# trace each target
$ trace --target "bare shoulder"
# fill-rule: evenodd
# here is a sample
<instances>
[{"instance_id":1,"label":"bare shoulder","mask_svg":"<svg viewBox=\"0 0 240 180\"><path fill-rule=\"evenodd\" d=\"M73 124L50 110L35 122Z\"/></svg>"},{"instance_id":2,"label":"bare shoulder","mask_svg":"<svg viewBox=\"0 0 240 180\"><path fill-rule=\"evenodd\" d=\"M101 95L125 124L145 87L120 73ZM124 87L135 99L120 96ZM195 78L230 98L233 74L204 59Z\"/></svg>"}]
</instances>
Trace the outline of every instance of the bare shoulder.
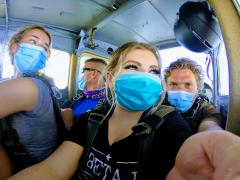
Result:
<instances>
[{"instance_id":1,"label":"bare shoulder","mask_svg":"<svg viewBox=\"0 0 240 180\"><path fill-rule=\"evenodd\" d=\"M31 79L27 78L15 78L17 79L12 79L4 82L0 84L0 89L2 90L0 91L5 90L9 92L14 95L15 94L23 94L21 95L27 94L29 96L33 95L37 95L38 92L36 84Z\"/></svg>"},{"instance_id":2,"label":"bare shoulder","mask_svg":"<svg viewBox=\"0 0 240 180\"><path fill-rule=\"evenodd\" d=\"M26 78L15 78L17 79L13 79L5 81L1 83L0 84L0 97L1 101L0 104L1 110L0 115L4 116L15 112L29 110L33 109L37 102L38 96L38 89L34 82L30 79Z\"/></svg>"}]
</instances>

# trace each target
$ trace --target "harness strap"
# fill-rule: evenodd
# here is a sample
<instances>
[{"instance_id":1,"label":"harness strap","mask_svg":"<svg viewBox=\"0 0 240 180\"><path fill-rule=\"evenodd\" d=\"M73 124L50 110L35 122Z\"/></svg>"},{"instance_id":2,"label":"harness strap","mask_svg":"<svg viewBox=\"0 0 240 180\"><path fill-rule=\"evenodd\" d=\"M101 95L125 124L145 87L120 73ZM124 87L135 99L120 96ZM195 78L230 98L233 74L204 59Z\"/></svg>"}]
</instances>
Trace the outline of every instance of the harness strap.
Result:
<instances>
[{"instance_id":1,"label":"harness strap","mask_svg":"<svg viewBox=\"0 0 240 180\"><path fill-rule=\"evenodd\" d=\"M87 127L87 138L82 157L80 164L81 164L79 168L81 175L80 175L77 173L76 175L84 178L84 180L88 180L89 178L84 171L84 168L90 151L93 143L95 139L99 129L102 124L106 118L107 117L108 117L112 110L113 106L110 107L108 103L105 101L104 101L95 108L94 112L88 112L87 119L88 122ZM110 108L110 109L107 108L111 107Z\"/></svg>"},{"instance_id":2,"label":"harness strap","mask_svg":"<svg viewBox=\"0 0 240 180\"><path fill-rule=\"evenodd\" d=\"M165 116L174 111L175 111L175 108L171 106L163 105L152 115L150 119L148 115L147 117L143 119L143 122L139 123L133 127L133 132L134 132L136 136L140 137L139 146L138 157L139 167L139 171L138 179L142 179L146 165L144 164L148 158L149 154L152 149L152 142L155 132L165 121ZM110 113L111 109L110 109L106 115L106 112L96 110L93 112L89 112L88 118L87 137L86 145L85 145L83 153L80 167L80 171L85 180L89 179L84 172L83 168L86 163L88 156L89 153L100 126L108 115Z\"/></svg>"},{"instance_id":3,"label":"harness strap","mask_svg":"<svg viewBox=\"0 0 240 180\"><path fill-rule=\"evenodd\" d=\"M69 108L73 109L81 100L85 98L85 96L83 92L84 91L78 91L76 95L76 97L75 95L72 99L64 101L64 102L61 107L64 108Z\"/></svg>"},{"instance_id":4,"label":"harness strap","mask_svg":"<svg viewBox=\"0 0 240 180\"><path fill-rule=\"evenodd\" d=\"M82 157L83 157L82 164L85 164L86 161L94 140L97 134L99 128L103 121L105 116L104 114L96 113L90 113L88 117L87 135L87 138L86 145L85 145Z\"/></svg>"},{"instance_id":5,"label":"harness strap","mask_svg":"<svg viewBox=\"0 0 240 180\"><path fill-rule=\"evenodd\" d=\"M80 162L79 171L76 172L75 177L77 176L77 179L81 179L83 178L85 180L89 180L89 178L84 171L85 164L86 162L90 151L93 143L96 137L98 130L100 126L103 122L105 118L105 113L101 112L95 112L97 113L89 112L87 118L88 122L87 129L87 138L86 143L84 147L84 152L83 150L82 158ZM80 171L80 175L79 173ZM74 177L73 179L75 179Z\"/></svg>"},{"instance_id":6,"label":"harness strap","mask_svg":"<svg viewBox=\"0 0 240 180\"><path fill-rule=\"evenodd\" d=\"M151 115L151 118L148 117L144 118L143 122L137 124L137 125L133 127L133 130L136 136L139 136L140 140L139 139L138 159L138 170L139 174L138 175L138 179L145 179L144 175L146 175L145 171L147 164L148 158L151 153L152 149L152 143L155 133L156 130L162 126L166 119L165 117L172 112L175 111L175 108L171 106L163 105L159 107L159 108L155 113Z\"/></svg>"}]
</instances>

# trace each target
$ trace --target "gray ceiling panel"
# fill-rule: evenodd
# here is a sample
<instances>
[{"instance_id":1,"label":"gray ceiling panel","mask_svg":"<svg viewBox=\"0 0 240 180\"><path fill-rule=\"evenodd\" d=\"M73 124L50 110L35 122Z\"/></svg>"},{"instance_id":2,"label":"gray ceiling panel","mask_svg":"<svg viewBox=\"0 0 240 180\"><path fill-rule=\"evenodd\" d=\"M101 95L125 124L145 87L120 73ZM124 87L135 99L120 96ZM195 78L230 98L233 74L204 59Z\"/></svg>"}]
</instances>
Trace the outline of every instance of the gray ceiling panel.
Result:
<instances>
[{"instance_id":1,"label":"gray ceiling panel","mask_svg":"<svg viewBox=\"0 0 240 180\"><path fill-rule=\"evenodd\" d=\"M113 21L116 21L123 26L127 28L129 28L138 35L145 38L148 42L157 42L173 36L173 32L172 28L158 12L151 4L148 0L139 4L113 19Z\"/></svg>"},{"instance_id":2,"label":"gray ceiling panel","mask_svg":"<svg viewBox=\"0 0 240 180\"><path fill-rule=\"evenodd\" d=\"M0 25L2 29L15 29L23 25L35 23L39 23L45 25L51 29L56 29L65 30L77 36L81 29L85 30L88 37L89 35L90 29L97 26L97 29L94 38L117 46L131 40L147 42L154 44L158 44L170 40L174 40L173 26L179 7L188 0L0 0Z\"/></svg>"},{"instance_id":3,"label":"gray ceiling panel","mask_svg":"<svg viewBox=\"0 0 240 180\"><path fill-rule=\"evenodd\" d=\"M105 17L109 12L109 10L97 4L93 5L92 1L87 2L83 1L71 0L62 0L54 1L44 0L38 1L34 0L24 0L24 2L17 0L9 0L9 13L11 18L24 19L30 21L34 21L42 23L50 24L61 27L73 30L86 29L90 27L94 23L95 23ZM34 14L34 16L30 15Z\"/></svg>"},{"instance_id":4,"label":"gray ceiling panel","mask_svg":"<svg viewBox=\"0 0 240 180\"><path fill-rule=\"evenodd\" d=\"M146 39L145 39L129 29L113 21L113 22L110 23L104 26L97 30L95 37L95 38L103 41L110 42L114 45L118 46L124 43L124 42L133 41L138 41L147 42Z\"/></svg>"}]
</instances>

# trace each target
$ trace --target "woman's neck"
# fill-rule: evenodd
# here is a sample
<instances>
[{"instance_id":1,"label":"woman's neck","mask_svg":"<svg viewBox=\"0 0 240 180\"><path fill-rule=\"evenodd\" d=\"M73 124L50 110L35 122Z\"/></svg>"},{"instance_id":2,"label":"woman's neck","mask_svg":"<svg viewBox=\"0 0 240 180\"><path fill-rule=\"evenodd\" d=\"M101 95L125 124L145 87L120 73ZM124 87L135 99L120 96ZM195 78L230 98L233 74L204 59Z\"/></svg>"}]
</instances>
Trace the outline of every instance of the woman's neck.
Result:
<instances>
[{"instance_id":1,"label":"woman's neck","mask_svg":"<svg viewBox=\"0 0 240 180\"><path fill-rule=\"evenodd\" d=\"M137 124L143 112L144 111L129 111L124 109L118 105L117 104L112 115L109 121L108 135L109 145L111 145L116 142L120 141L120 140L125 138L131 134L132 132L132 127Z\"/></svg>"},{"instance_id":2,"label":"woman's neck","mask_svg":"<svg viewBox=\"0 0 240 180\"><path fill-rule=\"evenodd\" d=\"M117 119L120 119L120 121L135 121L135 123L137 123L141 116L143 112L144 111L133 111L127 110L123 108L117 104L116 103L116 107L115 108L112 116Z\"/></svg>"}]
</instances>

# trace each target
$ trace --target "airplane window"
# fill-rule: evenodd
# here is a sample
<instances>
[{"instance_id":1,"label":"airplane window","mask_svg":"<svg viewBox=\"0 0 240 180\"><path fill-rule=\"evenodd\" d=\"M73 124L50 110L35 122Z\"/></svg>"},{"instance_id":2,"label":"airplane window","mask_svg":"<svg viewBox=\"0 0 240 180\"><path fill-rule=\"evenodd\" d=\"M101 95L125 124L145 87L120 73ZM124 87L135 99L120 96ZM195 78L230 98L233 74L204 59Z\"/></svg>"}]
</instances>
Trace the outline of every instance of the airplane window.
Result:
<instances>
[{"instance_id":1,"label":"airplane window","mask_svg":"<svg viewBox=\"0 0 240 180\"><path fill-rule=\"evenodd\" d=\"M229 95L229 73L225 73L228 72L229 72L227 57L225 47L223 42L220 47L220 52L219 50L218 58L217 62L219 71L218 75L219 79L218 80L218 92L220 96Z\"/></svg>"},{"instance_id":2,"label":"airplane window","mask_svg":"<svg viewBox=\"0 0 240 180\"><path fill-rule=\"evenodd\" d=\"M240 0L233 0L233 2L240 16Z\"/></svg>"},{"instance_id":3,"label":"airplane window","mask_svg":"<svg viewBox=\"0 0 240 180\"><path fill-rule=\"evenodd\" d=\"M67 53L66 52L54 49L51 51L51 55L44 70L45 74L48 76L52 77L56 85L59 89L64 89L66 86L67 88L68 80L68 73L69 69L70 55Z\"/></svg>"},{"instance_id":4,"label":"airplane window","mask_svg":"<svg viewBox=\"0 0 240 180\"><path fill-rule=\"evenodd\" d=\"M48 76L52 77L56 85L59 89L62 89L66 87L68 82L68 78L69 62L70 59L69 54L63 51L52 49L50 59L48 59L46 66L44 70L44 73ZM5 51L4 55L3 53L3 63L2 78L7 78L13 76L14 72L14 69L10 62L8 52Z\"/></svg>"},{"instance_id":5,"label":"airplane window","mask_svg":"<svg viewBox=\"0 0 240 180\"><path fill-rule=\"evenodd\" d=\"M7 49L4 45L4 48L2 45L1 52L2 52L4 53L0 56L3 56L2 69L2 78L5 79L3 78L8 78L12 76L13 76L14 72L14 69L10 61L9 55L7 51Z\"/></svg>"},{"instance_id":6,"label":"airplane window","mask_svg":"<svg viewBox=\"0 0 240 180\"><path fill-rule=\"evenodd\" d=\"M240 5L240 0L234 0L234 2L236 2L239 9Z\"/></svg>"},{"instance_id":7,"label":"airplane window","mask_svg":"<svg viewBox=\"0 0 240 180\"><path fill-rule=\"evenodd\" d=\"M200 65L201 65L204 71L205 75L205 77L204 82L212 88L213 88L213 82L212 84L213 77L212 64L209 58L208 59L209 55L205 53L197 53L190 51L183 47L179 46L180 47L169 48L161 50L159 52L161 56L163 62L162 69L164 69L170 65L170 63L176 60L181 57L186 57L191 59L195 61Z\"/></svg>"}]
</instances>

